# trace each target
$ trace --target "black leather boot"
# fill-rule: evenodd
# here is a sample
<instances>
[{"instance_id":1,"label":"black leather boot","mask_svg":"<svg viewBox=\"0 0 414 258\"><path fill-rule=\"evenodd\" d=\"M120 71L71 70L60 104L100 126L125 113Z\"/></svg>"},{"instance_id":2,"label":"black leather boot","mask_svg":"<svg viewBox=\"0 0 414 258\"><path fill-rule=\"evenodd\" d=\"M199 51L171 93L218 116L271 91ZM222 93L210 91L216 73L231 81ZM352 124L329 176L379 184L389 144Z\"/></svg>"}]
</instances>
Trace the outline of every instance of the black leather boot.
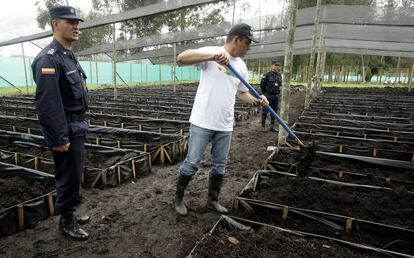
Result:
<instances>
[{"instance_id":1,"label":"black leather boot","mask_svg":"<svg viewBox=\"0 0 414 258\"><path fill-rule=\"evenodd\" d=\"M90 217L86 215L75 215L75 218L78 224L81 225L88 223L90 221Z\"/></svg>"},{"instance_id":2,"label":"black leather boot","mask_svg":"<svg viewBox=\"0 0 414 258\"><path fill-rule=\"evenodd\" d=\"M175 209L178 214L182 216L186 216L188 212L183 200L183 198L185 190L189 183L191 179L191 176L184 176L180 174L178 178L177 186L176 190L175 201Z\"/></svg>"},{"instance_id":3,"label":"black leather boot","mask_svg":"<svg viewBox=\"0 0 414 258\"><path fill-rule=\"evenodd\" d=\"M207 207L208 208L223 214L227 214L228 210L219 203L218 198L220 192L222 180L223 180L223 175L214 175L210 173L209 178L208 198Z\"/></svg>"},{"instance_id":4,"label":"black leather boot","mask_svg":"<svg viewBox=\"0 0 414 258\"><path fill-rule=\"evenodd\" d=\"M59 225L59 229L63 236L66 238L77 241L85 241L89 239L90 235L82 229L80 228L78 223L74 215L70 215L72 216L61 216L60 218Z\"/></svg>"}]
</instances>

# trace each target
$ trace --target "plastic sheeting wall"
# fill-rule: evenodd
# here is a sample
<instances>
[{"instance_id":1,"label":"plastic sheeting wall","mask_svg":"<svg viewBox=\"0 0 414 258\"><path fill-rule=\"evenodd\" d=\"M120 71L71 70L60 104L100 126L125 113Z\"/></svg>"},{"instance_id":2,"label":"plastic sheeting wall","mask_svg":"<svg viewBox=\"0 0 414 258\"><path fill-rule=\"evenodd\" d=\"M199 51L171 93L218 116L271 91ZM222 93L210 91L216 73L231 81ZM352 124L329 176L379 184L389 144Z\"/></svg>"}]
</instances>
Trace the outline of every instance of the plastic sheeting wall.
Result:
<instances>
[{"instance_id":1,"label":"plastic sheeting wall","mask_svg":"<svg viewBox=\"0 0 414 258\"><path fill-rule=\"evenodd\" d=\"M126 83L131 84L143 83L168 82L173 80L172 69L172 65L157 65L130 63L117 63L117 72ZM26 85L24 73L23 58L0 58L0 76L4 78L16 86L24 86ZM176 68L176 76L179 81L195 81L199 80L199 71L196 67L188 66ZM112 84L112 62L98 62L98 80L99 84ZM86 73L88 78L86 80L88 84L96 84L96 63L93 61L80 61L81 65ZM33 86L35 85L32 78L31 68L30 68L33 58L26 58L27 75L29 86ZM10 86L7 82L0 78L0 87L5 87ZM121 84L123 83L119 77L117 79L117 84Z\"/></svg>"}]
</instances>

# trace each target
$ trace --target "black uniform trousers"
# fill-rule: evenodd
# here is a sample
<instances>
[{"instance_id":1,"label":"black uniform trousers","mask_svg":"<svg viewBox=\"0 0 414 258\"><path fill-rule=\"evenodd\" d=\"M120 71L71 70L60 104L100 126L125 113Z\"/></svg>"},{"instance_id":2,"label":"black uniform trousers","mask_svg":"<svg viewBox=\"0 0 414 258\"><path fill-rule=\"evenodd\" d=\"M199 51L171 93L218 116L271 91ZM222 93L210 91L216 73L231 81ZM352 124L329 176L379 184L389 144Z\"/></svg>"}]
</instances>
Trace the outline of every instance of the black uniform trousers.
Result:
<instances>
[{"instance_id":1,"label":"black uniform trousers","mask_svg":"<svg viewBox=\"0 0 414 258\"><path fill-rule=\"evenodd\" d=\"M277 95L275 96L273 96L267 97L269 102L269 106L277 113L278 113L278 108L279 96ZM267 119L267 114L270 113L266 108L263 108L262 111L262 125L265 125L266 117ZM271 125L274 125L275 123L275 118L270 114L271 120Z\"/></svg>"},{"instance_id":2,"label":"black uniform trousers","mask_svg":"<svg viewBox=\"0 0 414 258\"><path fill-rule=\"evenodd\" d=\"M53 157L55 165L55 182L57 194L57 198L55 206L57 213L63 216L72 216L76 209L79 193L84 161L84 154L85 136L81 136L77 137L69 137L70 144L68 152L57 152L53 151Z\"/></svg>"}]
</instances>

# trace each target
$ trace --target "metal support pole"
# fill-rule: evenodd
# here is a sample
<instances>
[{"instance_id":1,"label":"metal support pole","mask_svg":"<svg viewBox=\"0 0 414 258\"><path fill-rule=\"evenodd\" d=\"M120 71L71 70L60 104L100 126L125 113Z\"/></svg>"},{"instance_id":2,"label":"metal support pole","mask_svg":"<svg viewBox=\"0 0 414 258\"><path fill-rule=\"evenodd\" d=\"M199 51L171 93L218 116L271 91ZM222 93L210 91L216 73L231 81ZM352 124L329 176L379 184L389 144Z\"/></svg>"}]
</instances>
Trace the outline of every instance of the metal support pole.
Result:
<instances>
[{"instance_id":1,"label":"metal support pole","mask_svg":"<svg viewBox=\"0 0 414 258\"><path fill-rule=\"evenodd\" d=\"M112 60L113 68L112 70L113 74L113 79L114 95L114 99L117 99L117 88L116 81L117 77L116 64L116 28L114 23L113 25L113 51Z\"/></svg>"},{"instance_id":2,"label":"metal support pole","mask_svg":"<svg viewBox=\"0 0 414 258\"><path fill-rule=\"evenodd\" d=\"M24 45L23 41L21 44L22 54L24 69L24 74L26 86L26 94L29 94L28 84L27 71L26 63L25 58L24 46L23 43Z\"/></svg>"},{"instance_id":3,"label":"metal support pole","mask_svg":"<svg viewBox=\"0 0 414 258\"><path fill-rule=\"evenodd\" d=\"M411 74L411 81L409 87L409 89L411 92L414 88L414 64L412 65Z\"/></svg>"},{"instance_id":4,"label":"metal support pole","mask_svg":"<svg viewBox=\"0 0 414 258\"><path fill-rule=\"evenodd\" d=\"M134 64L130 63L130 84L132 84L132 65Z\"/></svg>"},{"instance_id":5,"label":"metal support pole","mask_svg":"<svg viewBox=\"0 0 414 258\"><path fill-rule=\"evenodd\" d=\"M30 86L32 86L33 88L34 84L33 76L32 72L29 72L30 78ZM32 60L30 57L29 59L29 66L30 68L32 64Z\"/></svg>"},{"instance_id":6,"label":"metal support pole","mask_svg":"<svg viewBox=\"0 0 414 258\"><path fill-rule=\"evenodd\" d=\"M99 74L98 69L99 71L98 66L98 64L96 56L94 57L95 61L95 68L96 72L95 70L96 80L96 87L99 88Z\"/></svg>"},{"instance_id":7,"label":"metal support pole","mask_svg":"<svg viewBox=\"0 0 414 258\"><path fill-rule=\"evenodd\" d=\"M140 63L140 82L142 85L143 79L143 71L142 73L143 69L143 63L141 58Z\"/></svg>"},{"instance_id":8,"label":"metal support pole","mask_svg":"<svg viewBox=\"0 0 414 258\"><path fill-rule=\"evenodd\" d=\"M176 92L176 70L177 62L177 58L176 43L174 43L173 48L174 54L173 52L174 57L173 72L173 91Z\"/></svg>"},{"instance_id":9,"label":"metal support pole","mask_svg":"<svg viewBox=\"0 0 414 258\"><path fill-rule=\"evenodd\" d=\"M162 66L163 65L159 64L159 85L163 84L162 83Z\"/></svg>"},{"instance_id":10,"label":"metal support pole","mask_svg":"<svg viewBox=\"0 0 414 258\"><path fill-rule=\"evenodd\" d=\"M89 60L89 73L90 81L91 85L93 83L92 72L93 74L92 69L92 62L93 61Z\"/></svg>"}]
</instances>

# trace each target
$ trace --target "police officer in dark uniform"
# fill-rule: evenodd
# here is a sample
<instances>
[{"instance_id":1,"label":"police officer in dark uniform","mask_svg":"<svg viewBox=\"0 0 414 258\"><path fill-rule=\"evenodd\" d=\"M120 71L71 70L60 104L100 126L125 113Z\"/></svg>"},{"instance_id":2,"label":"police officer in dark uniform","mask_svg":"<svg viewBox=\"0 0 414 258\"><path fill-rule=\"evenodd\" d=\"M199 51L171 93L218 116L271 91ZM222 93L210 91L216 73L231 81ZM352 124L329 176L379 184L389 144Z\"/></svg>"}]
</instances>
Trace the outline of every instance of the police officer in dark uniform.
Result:
<instances>
[{"instance_id":1,"label":"police officer in dark uniform","mask_svg":"<svg viewBox=\"0 0 414 258\"><path fill-rule=\"evenodd\" d=\"M278 112L278 107L280 92L282 84L282 77L280 73L280 63L274 59L272 62L271 70L262 76L261 80L260 85L263 95L265 95L269 102L269 106L277 112ZM265 131L265 123L268 112L267 109L263 109L262 114L262 118L261 122L263 131ZM275 118L271 115L271 122L270 131L276 131L275 126Z\"/></svg>"},{"instance_id":2,"label":"police officer in dark uniform","mask_svg":"<svg viewBox=\"0 0 414 258\"><path fill-rule=\"evenodd\" d=\"M85 137L88 130L88 125L85 118L85 113L88 107L87 100L86 76L71 48L72 42L79 40L79 22L83 20L78 17L74 8L67 6L54 6L49 11L54 40L40 52L34 60L32 66L33 77L37 85L35 103L39 120L46 143L52 149L55 168L55 178L57 197L55 208L57 213L60 214L59 229L65 237L74 240L88 240L90 235L78 226L89 221L89 216L79 216L74 214L79 194L84 161L84 147Z\"/></svg>"}]
</instances>

